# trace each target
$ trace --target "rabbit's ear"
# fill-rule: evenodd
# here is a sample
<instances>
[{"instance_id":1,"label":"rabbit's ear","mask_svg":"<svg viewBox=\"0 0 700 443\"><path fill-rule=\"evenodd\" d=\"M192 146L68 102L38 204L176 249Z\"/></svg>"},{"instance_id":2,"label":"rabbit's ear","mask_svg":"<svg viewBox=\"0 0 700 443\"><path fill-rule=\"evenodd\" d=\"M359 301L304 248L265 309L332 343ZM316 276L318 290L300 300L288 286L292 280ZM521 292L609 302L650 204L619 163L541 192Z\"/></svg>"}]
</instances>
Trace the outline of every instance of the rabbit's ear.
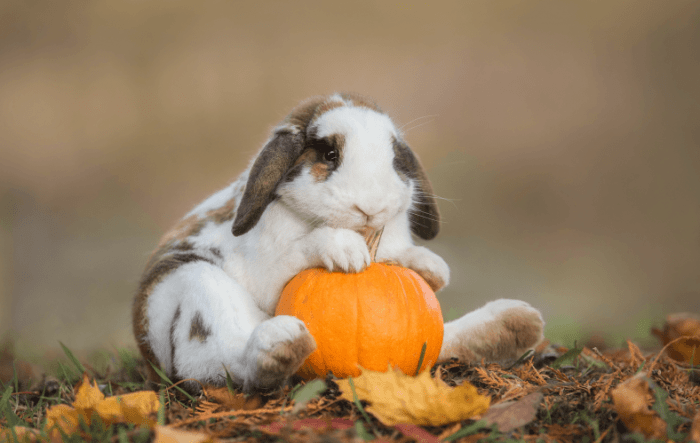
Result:
<instances>
[{"instance_id":1,"label":"rabbit's ear","mask_svg":"<svg viewBox=\"0 0 700 443\"><path fill-rule=\"evenodd\" d=\"M275 190L287 172L294 164L304 148L304 134L287 131L280 131L266 144L256 159L251 168L245 190L241 201L238 207L232 230L234 236L243 235L255 226L267 206L275 197Z\"/></svg>"},{"instance_id":2,"label":"rabbit's ear","mask_svg":"<svg viewBox=\"0 0 700 443\"><path fill-rule=\"evenodd\" d=\"M415 155L405 142L394 139L393 146L395 156L393 165L398 174L405 180L409 179L413 181L415 187L412 206L409 210L409 216L411 231L420 238L427 240L433 239L438 233L439 229L440 217L437 204L433 194L432 187L423 168Z\"/></svg>"}]
</instances>

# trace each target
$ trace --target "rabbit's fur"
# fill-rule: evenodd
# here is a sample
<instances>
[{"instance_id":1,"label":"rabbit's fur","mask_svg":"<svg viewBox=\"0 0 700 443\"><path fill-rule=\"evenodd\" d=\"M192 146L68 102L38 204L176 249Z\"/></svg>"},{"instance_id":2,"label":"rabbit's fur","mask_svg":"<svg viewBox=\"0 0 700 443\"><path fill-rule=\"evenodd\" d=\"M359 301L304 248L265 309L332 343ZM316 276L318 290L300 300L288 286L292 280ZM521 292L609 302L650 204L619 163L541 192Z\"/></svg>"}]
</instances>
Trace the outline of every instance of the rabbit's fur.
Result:
<instances>
[{"instance_id":1,"label":"rabbit's fur","mask_svg":"<svg viewBox=\"0 0 700 443\"><path fill-rule=\"evenodd\" d=\"M168 376L178 379L196 379L204 383L224 384L227 371L245 390L275 388L285 383L317 345L301 321L291 316L273 316L282 288L294 275L307 268L319 267L346 272L359 272L369 264L370 256L362 234L385 227L376 259L394 261L419 273L437 291L449 282L449 268L442 258L425 248L413 245L412 235L431 240L439 231L439 215L431 186L420 163L390 119L373 102L351 93L312 98L300 104L273 130L273 134L246 171L238 179L197 206L166 234L149 260L133 305L133 326L138 345L146 359L161 367ZM540 313L522 301L498 300L445 325L445 334L440 359L499 360L516 358L542 340L543 322Z\"/></svg>"}]
</instances>

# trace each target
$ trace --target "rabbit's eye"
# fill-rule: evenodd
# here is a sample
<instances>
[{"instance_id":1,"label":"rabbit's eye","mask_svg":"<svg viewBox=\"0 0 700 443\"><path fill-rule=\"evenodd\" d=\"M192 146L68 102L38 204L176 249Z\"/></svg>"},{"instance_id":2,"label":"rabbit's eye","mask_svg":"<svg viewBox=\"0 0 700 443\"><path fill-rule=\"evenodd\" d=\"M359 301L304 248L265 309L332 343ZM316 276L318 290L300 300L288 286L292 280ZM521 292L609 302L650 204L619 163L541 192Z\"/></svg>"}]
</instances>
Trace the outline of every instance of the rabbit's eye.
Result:
<instances>
[{"instance_id":1,"label":"rabbit's eye","mask_svg":"<svg viewBox=\"0 0 700 443\"><path fill-rule=\"evenodd\" d=\"M333 162L337 160L338 156L338 154L336 150L331 148L331 149L324 152L324 158L326 161Z\"/></svg>"}]
</instances>

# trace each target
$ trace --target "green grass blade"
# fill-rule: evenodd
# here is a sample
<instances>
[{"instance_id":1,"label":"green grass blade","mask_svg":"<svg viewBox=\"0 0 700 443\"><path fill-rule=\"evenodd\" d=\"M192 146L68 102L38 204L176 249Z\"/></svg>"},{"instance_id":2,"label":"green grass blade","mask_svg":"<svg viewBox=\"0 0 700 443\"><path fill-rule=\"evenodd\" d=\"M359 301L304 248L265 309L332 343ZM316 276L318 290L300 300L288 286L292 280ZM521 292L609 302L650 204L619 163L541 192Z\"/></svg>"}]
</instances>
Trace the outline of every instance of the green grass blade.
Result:
<instances>
[{"instance_id":1,"label":"green grass blade","mask_svg":"<svg viewBox=\"0 0 700 443\"><path fill-rule=\"evenodd\" d=\"M294 394L291 399L296 403L293 409L294 413L300 410L312 399L318 396L319 394L327 389L326 383L322 380L317 379L310 382L306 384L296 392Z\"/></svg>"},{"instance_id":2,"label":"green grass blade","mask_svg":"<svg viewBox=\"0 0 700 443\"><path fill-rule=\"evenodd\" d=\"M481 429L489 427L485 420L480 420L471 424L460 429L453 434L445 438L444 441L452 441L458 439L462 437L471 435L477 433Z\"/></svg>"},{"instance_id":3,"label":"green grass blade","mask_svg":"<svg viewBox=\"0 0 700 443\"><path fill-rule=\"evenodd\" d=\"M86 373L86 369L85 368L78 360L74 355L63 343L59 341L59 343L61 346L64 352L76 368L80 374Z\"/></svg>"},{"instance_id":4,"label":"green grass blade","mask_svg":"<svg viewBox=\"0 0 700 443\"><path fill-rule=\"evenodd\" d=\"M16 364L16 360L13 360L13 378L14 382L15 392L19 392L19 378L17 374L16 367L15 362Z\"/></svg>"},{"instance_id":5,"label":"green grass blade","mask_svg":"<svg viewBox=\"0 0 700 443\"><path fill-rule=\"evenodd\" d=\"M682 441L686 435L675 430L680 426L680 425L689 420L682 417L670 410L670 408L667 402L668 394L665 390L649 379L646 379L654 392L655 397L655 401L652 407L667 424L667 436L673 441Z\"/></svg>"},{"instance_id":6,"label":"green grass blade","mask_svg":"<svg viewBox=\"0 0 700 443\"><path fill-rule=\"evenodd\" d=\"M178 386L173 386L174 384L162 371L151 362L149 360L149 363L154 370L160 378L166 382L171 386L172 386L186 396L190 401L195 402L195 399L187 392L183 389Z\"/></svg>"},{"instance_id":7,"label":"green grass blade","mask_svg":"<svg viewBox=\"0 0 700 443\"><path fill-rule=\"evenodd\" d=\"M353 398L353 402L360 412L365 420L367 424L371 426L371 421L369 416L361 404L357 395L356 391L352 377L348 378L348 382L352 392ZM376 430L372 429L375 431L376 436Z\"/></svg>"},{"instance_id":8,"label":"green grass blade","mask_svg":"<svg viewBox=\"0 0 700 443\"><path fill-rule=\"evenodd\" d=\"M549 365L551 368L558 369L562 366L567 365L573 364L576 360L576 359L583 350L583 347L577 348L575 343L574 347L566 352Z\"/></svg>"},{"instance_id":9,"label":"green grass blade","mask_svg":"<svg viewBox=\"0 0 700 443\"><path fill-rule=\"evenodd\" d=\"M534 354L534 350L530 349L531 350L528 350L522 355L512 364L507 368L509 370L521 364L528 358Z\"/></svg>"},{"instance_id":10,"label":"green grass blade","mask_svg":"<svg viewBox=\"0 0 700 443\"><path fill-rule=\"evenodd\" d=\"M163 390L162 389L159 393L159 404L160 402L159 408L157 414L157 421L158 425L164 426L165 424L165 394Z\"/></svg>"},{"instance_id":11,"label":"green grass blade","mask_svg":"<svg viewBox=\"0 0 700 443\"><path fill-rule=\"evenodd\" d=\"M424 342L422 346L422 347L418 364L414 376L418 375L422 366L425 356L427 348L427 342Z\"/></svg>"},{"instance_id":12,"label":"green grass blade","mask_svg":"<svg viewBox=\"0 0 700 443\"><path fill-rule=\"evenodd\" d=\"M15 414L10 403L11 395L13 391L13 387L9 385L3 393L2 397L0 397L0 412L5 418L8 427L12 428L12 427L22 424L22 420Z\"/></svg>"},{"instance_id":13,"label":"green grass blade","mask_svg":"<svg viewBox=\"0 0 700 443\"><path fill-rule=\"evenodd\" d=\"M226 385L228 390L231 395L235 395L235 389L233 381L231 376L226 367L222 364L223 367L226 374Z\"/></svg>"},{"instance_id":14,"label":"green grass blade","mask_svg":"<svg viewBox=\"0 0 700 443\"><path fill-rule=\"evenodd\" d=\"M359 420L355 422L355 430L358 437L365 441L369 441L374 440L374 436L368 432L366 428L361 421L360 422Z\"/></svg>"}]
</instances>

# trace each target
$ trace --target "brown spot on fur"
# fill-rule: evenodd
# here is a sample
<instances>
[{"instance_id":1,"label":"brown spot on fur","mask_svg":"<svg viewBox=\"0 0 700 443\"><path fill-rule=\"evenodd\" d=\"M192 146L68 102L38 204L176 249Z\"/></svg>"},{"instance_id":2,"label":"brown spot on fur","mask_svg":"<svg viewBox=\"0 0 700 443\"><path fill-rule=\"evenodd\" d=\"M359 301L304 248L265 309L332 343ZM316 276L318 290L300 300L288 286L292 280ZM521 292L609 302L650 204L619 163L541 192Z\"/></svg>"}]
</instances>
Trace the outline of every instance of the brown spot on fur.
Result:
<instances>
[{"instance_id":1,"label":"brown spot on fur","mask_svg":"<svg viewBox=\"0 0 700 443\"><path fill-rule=\"evenodd\" d=\"M235 209L236 201L235 197L231 197L222 207L208 211L206 214L206 219L211 220L218 224L219 224L233 220L235 213Z\"/></svg>"},{"instance_id":2,"label":"brown spot on fur","mask_svg":"<svg viewBox=\"0 0 700 443\"><path fill-rule=\"evenodd\" d=\"M328 97L322 96L315 97L312 97L304 101L295 107L286 118L284 122L285 123L294 127L300 132L305 132L309 124L316 115L319 107L328 101ZM341 102L337 102L339 107L345 105Z\"/></svg>"},{"instance_id":3,"label":"brown spot on fur","mask_svg":"<svg viewBox=\"0 0 700 443\"><path fill-rule=\"evenodd\" d=\"M375 111L379 113L384 113L379 107L373 100L369 98L356 93L346 92L345 93L341 93L341 97L345 100L349 102L354 106L359 107L363 107Z\"/></svg>"},{"instance_id":4,"label":"brown spot on fur","mask_svg":"<svg viewBox=\"0 0 700 443\"><path fill-rule=\"evenodd\" d=\"M326 101L317 107L315 111L314 117L311 121L323 114L331 110L345 106L347 105L340 101Z\"/></svg>"},{"instance_id":5,"label":"brown spot on fur","mask_svg":"<svg viewBox=\"0 0 700 443\"><path fill-rule=\"evenodd\" d=\"M193 253L176 253L169 256L161 255L159 259L155 259L155 263L150 263L140 282L139 288L135 297L132 310L133 326L134 333L139 349L146 360L158 365L159 363L148 342L148 317L146 312L147 306L147 301L154 287L164 279L169 274L179 267L185 264L197 261L204 261L208 263L213 264L212 260ZM149 375L152 380L158 380L156 372L149 368Z\"/></svg>"},{"instance_id":6,"label":"brown spot on fur","mask_svg":"<svg viewBox=\"0 0 700 443\"><path fill-rule=\"evenodd\" d=\"M191 323L190 331L189 336L190 341L195 339L201 342L205 342L207 338L211 335L211 331L204 323L200 312L198 310L193 317Z\"/></svg>"},{"instance_id":7,"label":"brown spot on fur","mask_svg":"<svg viewBox=\"0 0 700 443\"><path fill-rule=\"evenodd\" d=\"M181 307L182 306L178 305L173 318L170 329L169 338L171 350L171 373L174 374L176 373L175 368L175 348L174 333L179 319L181 314Z\"/></svg>"},{"instance_id":8,"label":"brown spot on fur","mask_svg":"<svg viewBox=\"0 0 700 443\"><path fill-rule=\"evenodd\" d=\"M504 312L504 323L509 330L514 331L514 338L517 348L521 349L535 347L544 338L543 333L544 323L539 313L533 309L512 309Z\"/></svg>"},{"instance_id":9,"label":"brown spot on fur","mask_svg":"<svg viewBox=\"0 0 700 443\"><path fill-rule=\"evenodd\" d=\"M200 232L206 223L206 220L200 218L196 215L191 215L181 220L169 231L162 237L158 247L162 246L172 241L181 241L191 236L196 235Z\"/></svg>"},{"instance_id":10,"label":"brown spot on fur","mask_svg":"<svg viewBox=\"0 0 700 443\"><path fill-rule=\"evenodd\" d=\"M210 248L210 252L217 258L219 259L223 259L223 256L221 250L218 248Z\"/></svg>"},{"instance_id":11,"label":"brown spot on fur","mask_svg":"<svg viewBox=\"0 0 700 443\"><path fill-rule=\"evenodd\" d=\"M445 285L445 281L438 276L426 270L415 270L415 272L419 274L428 284L435 293Z\"/></svg>"},{"instance_id":12,"label":"brown spot on fur","mask_svg":"<svg viewBox=\"0 0 700 443\"><path fill-rule=\"evenodd\" d=\"M321 96L313 97L304 101L292 110L283 123L292 127L301 132L305 132L311 123L321 115L333 109L345 106L353 106L366 108L380 113L384 113L373 100L355 93L341 93L339 100L337 95Z\"/></svg>"},{"instance_id":13,"label":"brown spot on fur","mask_svg":"<svg viewBox=\"0 0 700 443\"><path fill-rule=\"evenodd\" d=\"M543 328L544 324L537 310L519 307L509 309L500 313L493 323L474 331L467 336L457 337L451 345L444 350L443 356L448 358L453 356L465 361L477 361L483 358L489 361L511 361L520 357L527 349L534 348L543 338ZM472 360L467 359L472 355Z\"/></svg>"},{"instance_id":14,"label":"brown spot on fur","mask_svg":"<svg viewBox=\"0 0 700 443\"><path fill-rule=\"evenodd\" d=\"M449 346L442 350L438 361L445 361L451 358L456 358L460 361L466 363L474 363L480 360L474 353L465 346Z\"/></svg>"},{"instance_id":15,"label":"brown spot on fur","mask_svg":"<svg viewBox=\"0 0 700 443\"><path fill-rule=\"evenodd\" d=\"M310 168L310 173L314 178L316 182L320 182L326 180L330 172L327 164L321 163L316 163Z\"/></svg>"}]
</instances>

